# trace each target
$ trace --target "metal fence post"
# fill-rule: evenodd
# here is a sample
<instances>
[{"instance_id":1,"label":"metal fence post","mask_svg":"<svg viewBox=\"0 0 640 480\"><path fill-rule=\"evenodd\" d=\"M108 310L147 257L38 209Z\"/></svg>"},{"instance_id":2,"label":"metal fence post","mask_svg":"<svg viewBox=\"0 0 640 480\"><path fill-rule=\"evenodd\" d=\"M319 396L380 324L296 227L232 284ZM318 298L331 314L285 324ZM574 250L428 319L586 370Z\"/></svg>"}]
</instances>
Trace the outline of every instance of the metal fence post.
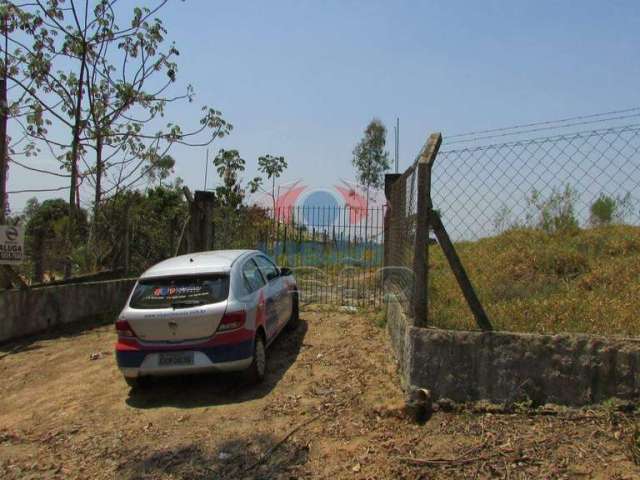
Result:
<instances>
[{"instance_id":1,"label":"metal fence post","mask_svg":"<svg viewBox=\"0 0 640 480\"><path fill-rule=\"evenodd\" d=\"M413 301L414 324L419 327L428 325L428 266L429 256L428 252L429 240L429 232L431 205L431 170L442 141L441 133L435 133L430 135L426 146L420 156L417 167L417 199L414 261L413 270L415 275Z\"/></svg>"}]
</instances>

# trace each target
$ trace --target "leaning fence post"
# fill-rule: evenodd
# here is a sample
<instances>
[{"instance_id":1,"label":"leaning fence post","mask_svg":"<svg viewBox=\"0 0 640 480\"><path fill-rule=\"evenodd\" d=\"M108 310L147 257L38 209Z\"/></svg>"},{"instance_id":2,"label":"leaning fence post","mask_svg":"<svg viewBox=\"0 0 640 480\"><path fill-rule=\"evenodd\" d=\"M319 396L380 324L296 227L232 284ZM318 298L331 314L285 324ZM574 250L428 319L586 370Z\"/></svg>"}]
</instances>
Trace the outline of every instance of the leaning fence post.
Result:
<instances>
[{"instance_id":1,"label":"leaning fence post","mask_svg":"<svg viewBox=\"0 0 640 480\"><path fill-rule=\"evenodd\" d=\"M493 330L492 325L478 298L469 278L461 262L446 230L437 212L432 212L430 221L441 247L451 268L479 328L484 331L489 331Z\"/></svg>"},{"instance_id":2,"label":"leaning fence post","mask_svg":"<svg viewBox=\"0 0 640 480\"><path fill-rule=\"evenodd\" d=\"M427 144L420 155L417 167L417 195L416 226L413 270L415 275L413 303L414 324L419 327L428 325L428 262L429 230L431 206L431 170L442 141L441 133L432 133L429 138Z\"/></svg>"}]
</instances>

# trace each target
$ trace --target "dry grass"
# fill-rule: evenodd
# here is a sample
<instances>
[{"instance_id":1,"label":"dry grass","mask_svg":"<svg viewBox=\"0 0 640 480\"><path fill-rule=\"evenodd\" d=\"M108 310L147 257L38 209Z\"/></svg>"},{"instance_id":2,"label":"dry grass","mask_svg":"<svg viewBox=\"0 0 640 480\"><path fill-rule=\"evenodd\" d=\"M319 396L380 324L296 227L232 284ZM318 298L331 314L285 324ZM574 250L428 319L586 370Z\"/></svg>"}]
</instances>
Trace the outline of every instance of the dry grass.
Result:
<instances>
[{"instance_id":1,"label":"dry grass","mask_svg":"<svg viewBox=\"0 0 640 480\"><path fill-rule=\"evenodd\" d=\"M553 235L535 229L515 229L497 236L473 242L462 242L455 246L495 328L501 330L544 333L579 332L594 334L640 336L640 226L612 225ZM430 313L433 323L440 328L475 329L475 324L441 250L437 247L431 249Z\"/></svg>"}]
</instances>

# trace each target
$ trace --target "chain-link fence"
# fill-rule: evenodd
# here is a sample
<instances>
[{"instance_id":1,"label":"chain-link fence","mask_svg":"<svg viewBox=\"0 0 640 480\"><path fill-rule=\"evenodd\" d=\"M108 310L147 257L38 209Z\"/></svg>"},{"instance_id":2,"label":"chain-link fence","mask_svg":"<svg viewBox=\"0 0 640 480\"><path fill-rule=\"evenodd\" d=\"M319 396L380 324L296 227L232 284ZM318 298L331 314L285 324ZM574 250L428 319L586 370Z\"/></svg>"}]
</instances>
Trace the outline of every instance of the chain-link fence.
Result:
<instances>
[{"instance_id":1,"label":"chain-link fence","mask_svg":"<svg viewBox=\"0 0 640 480\"><path fill-rule=\"evenodd\" d=\"M515 226L541 226L549 230L564 226L550 224L551 217L555 216L583 227L601 223L618 223L640 224L640 126L634 125L513 141L505 143L459 148L447 148L446 138L433 172L432 198L454 240L474 240L496 234Z\"/></svg>"},{"instance_id":2,"label":"chain-link fence","mask_svg":"<svg viewBox=\"0 0 640 480\"><path fill-rule=\"evenodd\" d=\"M457 148L461 143L445 141L433 168L431 189L434 209L439 212L482 303L496 329L547 333L567 331L627 335L640 335L638 316L640 282L640 125L627 125L593 130L514 140L509 142ZM430 257L429 322L444 328L475 329L476 325L440 249L434 248Z\"/></svg>"}]
</instances>

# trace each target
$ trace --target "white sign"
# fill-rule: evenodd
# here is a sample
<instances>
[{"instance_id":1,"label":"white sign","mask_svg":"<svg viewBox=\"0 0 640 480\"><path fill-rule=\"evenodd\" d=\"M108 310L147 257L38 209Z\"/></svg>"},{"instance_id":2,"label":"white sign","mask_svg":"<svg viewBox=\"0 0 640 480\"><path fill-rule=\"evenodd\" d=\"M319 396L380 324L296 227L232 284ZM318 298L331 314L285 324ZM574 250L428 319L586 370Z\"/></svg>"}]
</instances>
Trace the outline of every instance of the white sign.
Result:
<instances>
[{"instance_id":1,"label":"white sign","mask_svg":"<svg viewBox=\"0 0 640 480\"><path fill-rule=\"evenodd\" d=\"M18 264L23 263L24 253L24 230L22 227L14 226L0 226L0 265L5 264L5 265Z\"/></svg>"}]
</instances>

